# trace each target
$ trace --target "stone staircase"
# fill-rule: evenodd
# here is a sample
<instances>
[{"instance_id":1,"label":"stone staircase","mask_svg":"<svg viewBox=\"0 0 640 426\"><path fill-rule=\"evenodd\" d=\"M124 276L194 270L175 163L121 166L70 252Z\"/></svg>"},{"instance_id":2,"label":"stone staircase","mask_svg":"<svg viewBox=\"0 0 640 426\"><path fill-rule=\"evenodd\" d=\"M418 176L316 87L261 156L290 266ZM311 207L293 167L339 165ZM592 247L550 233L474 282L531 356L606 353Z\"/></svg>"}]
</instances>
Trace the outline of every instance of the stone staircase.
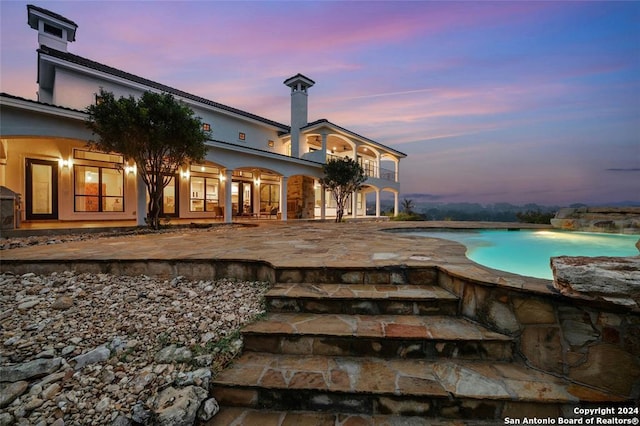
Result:
<instances>
[{"instance_id":1,"label":"stone staircase","mask_svg":"<svg viewBox=\"0 0 640 426\"><path fill-rule=\"evenodd\" d=\"M403 284L339 284L305 283L277 283L267 294L268 313L265 318L243 329L244 353L236 362L217 376L213 383L213 395L223 408L207 425L333 425L468 424L492 424L507 417L515 418L569 415L570 407L578 403L599 400L599 393L528 368L516 360L511 337L490 330L459 315L459 299L432 282Z\"/></svg>"}]
</instances>

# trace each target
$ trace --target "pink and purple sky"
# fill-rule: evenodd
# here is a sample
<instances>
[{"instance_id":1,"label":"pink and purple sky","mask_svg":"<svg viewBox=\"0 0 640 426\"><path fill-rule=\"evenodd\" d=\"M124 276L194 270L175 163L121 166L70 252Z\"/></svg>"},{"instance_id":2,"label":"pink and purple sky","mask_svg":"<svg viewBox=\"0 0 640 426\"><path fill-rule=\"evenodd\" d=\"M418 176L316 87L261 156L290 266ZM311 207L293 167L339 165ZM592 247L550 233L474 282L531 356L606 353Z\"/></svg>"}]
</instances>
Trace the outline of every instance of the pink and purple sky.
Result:
<instances>
[{"instance_id":1,"label":"pink and purple sky","mask_svg":"<svg viewBox=\"0 0 640 426\"><path fill-rule=\"evenodd\" d=\"M70 52L179 89L284 123L289 124L289 90L281 82L299 72L317 81L309 93L309 121L324 118L408 154L401 163L402 197L447 202L571 204L575 203L604 204L621 201L640 201L640 2L550 2L304 1L285 2L207 1L33 1L36 5L60 14L78 23L77 41L69 45ZM27 25L26 2L0 1L1 46L0 91L35 100L37 33Z\"/></svg>"}]
</instances>

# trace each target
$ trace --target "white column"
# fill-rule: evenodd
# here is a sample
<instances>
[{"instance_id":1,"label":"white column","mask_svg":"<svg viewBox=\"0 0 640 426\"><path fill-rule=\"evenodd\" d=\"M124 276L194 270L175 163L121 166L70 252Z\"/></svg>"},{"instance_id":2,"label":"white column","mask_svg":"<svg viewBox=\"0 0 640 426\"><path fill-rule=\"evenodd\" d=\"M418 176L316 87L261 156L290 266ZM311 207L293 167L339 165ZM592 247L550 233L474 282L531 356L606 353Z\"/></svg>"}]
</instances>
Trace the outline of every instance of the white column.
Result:
<instances>
[{"instance_id":1,"label":"white column","mask_svg":"<svg viewBox=\"0 0 640 426\"><path fill-rule=\"evenodd\" d=\"M288 177L282 176L280 180L280 206L281 220L286 222L287 218L287 185Z\"/></svg>"},{"instance_id":2,"label":"white column","mask_svg":"<svg viewBox=\"0 0 640 426\"><path fill-rule=\"evenodd\" d=\"M225 169L225 181L224 185L225 193L224 197L225 201L224 212L224 223L232 223L232 182L233 170L229 169Z\"/></svg>"},{"instance_id":3,"label":"white column","mask_svg":"<svg viewBox=\"0 0 640 426\"><path fill-rule=\"evenodd\" d=\"M137 226L143 226L147 224L145 220L147 213L147 189L143 179L142 178L141 173L138 172L136 176L136 182L137 204Z\"/></svg>"},{"instance_id":4,"label":"white column","mask_svg":"<svg viewBox=\"0 0 640 426\"><path fill-rule=\"evenodd\" d=\"M398 195L399 195L396 191L394 194L394 216L397 216L399 213L399 200Z\"/></svg>"},{"instance_id":5,"label":"white column","mask_svg":"<svg viewBox=\"0 0 640 426\"><path fill-rule=\"evenodd\" d=\"M376 197L376 214L375 212L376 217L380 217L380 190L376 188L376 193L375 191Z\"/></svg>"},{"instance_id":6,"label":"white column","mask_svg":"<svg viewBox=\"0 0 640 426\"><path fill-rule=\"evenodd\" d=\"M258 178L254 180L254 184L253 209L253 213L257 215L258 218L260 218L260 202L261 200L260 195L261 197L260 190L260 179L258 176ZM259 176L259 172L256 172L258 175Z\"/></svg>"},{"instance_id":7,"label":"white column","mask_svg":"<svg viewBox=\"0 0 640 426\"><path fill-rule=\"evenodd\" d=\"M357 193L355 190L352 194L352 218L357 218Z\"/></svg>"},{"instance_id":8,"label":"white column","mask_svg":"<svg viewBox=\"0 0 640 426\"><path fill-rule=\"evenodd\" d=\"M322 132L321 135L321 150L323 154L322 161L322 163L326 163L327 153L327 134L326 132Z\"/></svg>"},{"instance_id":9,"label":"white column","mask_svg":"<svg viewBox=\"0 0 640 426\"><path fill-rule=\"evenodd\" d=\"M320 194L321 215L319 219L324 220L326 219L326 192L325 188L321 185Z\"/></svg>"},{"instance_id":10,"label":"white column","mask_svg":"<svg viewBox=\"0 0 640 426\"><path fill-rule=\"evenodd\" d=\"M354 192L352 198L353 198L352 203L352 216L354 219L357 218L358 213L357 210L357 192L358 191ZM353 159L357 164L358 160L358 153L357 155L358 144L354 142L353 151ZM366 214L366 208L365 210L365 216Z\"/></svg>"}]
</instances>

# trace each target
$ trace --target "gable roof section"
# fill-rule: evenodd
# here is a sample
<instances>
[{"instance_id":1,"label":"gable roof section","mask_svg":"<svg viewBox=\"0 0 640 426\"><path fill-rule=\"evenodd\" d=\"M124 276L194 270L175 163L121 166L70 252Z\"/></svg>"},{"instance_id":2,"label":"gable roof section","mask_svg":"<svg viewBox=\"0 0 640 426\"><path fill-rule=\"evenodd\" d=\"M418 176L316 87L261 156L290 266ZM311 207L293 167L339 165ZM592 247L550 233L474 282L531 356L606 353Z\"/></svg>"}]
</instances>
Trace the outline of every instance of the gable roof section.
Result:
<instances>
[{"instance_id":1,"label":"gable roof section","mask_svg":"<svg viewBox=\"0 0 640 426\"><path fill-rule=\"evenodd\" d=\"M279 128L286 132L290 132L290 127L281 123L244 111L200 97L132 74L126 72L71 53L59 51L46 46L41 46L38 50L39 55L46 55L84 67L98 71L139 84L194 101L199 103L235 114Z\"/></svg>"},{"instance_id":2,"label":"gable roof section","mask_svg":"<svg viewBox=\"0 0 640 426\"><path fill-rule=\"evenodd\" d=\"M315 127L320 127L323 125L325 125L341 132L362 140L372 145L388 151L400 157L406 157L406 154L384 145L337 125L333 123L326 119L320 119L312 122L301 128L301 131L309 130Z\"/></svg>"}]
</instances>

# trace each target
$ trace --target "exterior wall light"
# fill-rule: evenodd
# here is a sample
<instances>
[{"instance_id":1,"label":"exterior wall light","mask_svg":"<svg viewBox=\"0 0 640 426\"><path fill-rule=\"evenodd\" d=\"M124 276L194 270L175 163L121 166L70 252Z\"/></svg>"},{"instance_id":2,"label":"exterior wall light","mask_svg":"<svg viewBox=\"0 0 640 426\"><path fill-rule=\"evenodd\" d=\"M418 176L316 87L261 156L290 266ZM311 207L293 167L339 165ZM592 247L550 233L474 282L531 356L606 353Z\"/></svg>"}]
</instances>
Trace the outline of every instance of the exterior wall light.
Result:
<instances>
[{"instance_id":1,"label":"exterior wall light","mask_svg":"<svg viewBox=\"0 0 640 426\"><path fill-rule=\"evenodd\" d=\"M70 159L62 159L62 158L58 160L60 167L67 169L71 167L72 164L72 160Z\"/></svg>"},{"instance_id":2,"label":"exterior wall light","mask_svg":"<svg viewBox=\"0 0 640 426\"><path fill-rule=\"evenodd\" d=\"M136 174L136 167L135 162L133 165L129 165L125 166L125 173L128 175L132 175Z\"/></svg>"},{"instance_id":3,"label":"exterior wall light","mask_svg":"<svg viewBox=\"0 0 640 426\"><path fill-rule=\"evenodd\" d=\"M268 140L268 146L272 148L273 148L275 144L273 140Z\"/></svg>"},{"instance_id":4,"label":"exterior wall light","mask_svg":"<svg viewBox=\"0 0 640 426\"><path fill-rule=\"evenodd\" d=\"M184 179L188 179L190 175L188 168L187 170L185 170L181 171L181 177Z\"/></svg>"}]
</instances>

